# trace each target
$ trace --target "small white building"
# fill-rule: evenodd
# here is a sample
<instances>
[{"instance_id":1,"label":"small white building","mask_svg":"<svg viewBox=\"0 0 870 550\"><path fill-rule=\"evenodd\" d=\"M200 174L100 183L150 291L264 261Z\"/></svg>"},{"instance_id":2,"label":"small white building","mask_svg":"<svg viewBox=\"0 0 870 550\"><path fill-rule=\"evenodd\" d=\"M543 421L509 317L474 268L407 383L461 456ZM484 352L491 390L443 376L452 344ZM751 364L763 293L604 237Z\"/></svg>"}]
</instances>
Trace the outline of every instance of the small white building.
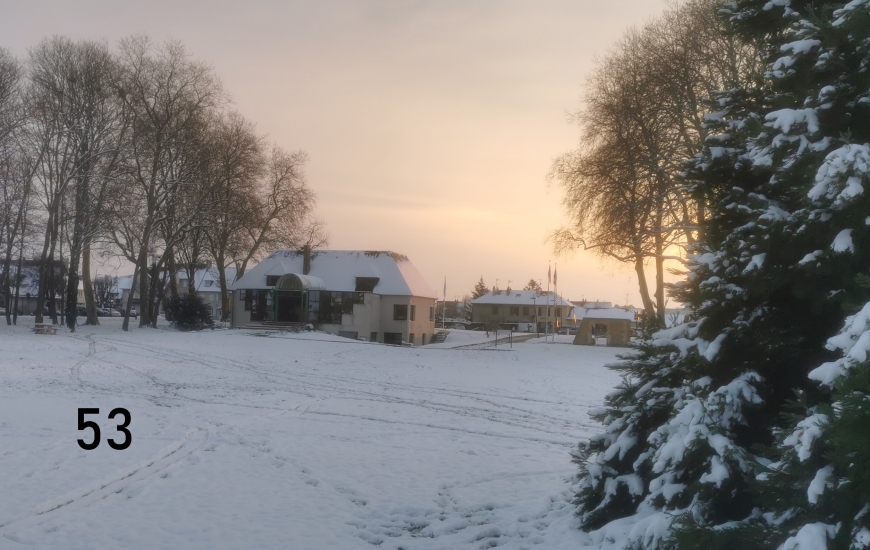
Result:
<instances>
[{"instance_id":1,"label":"small white building","mask_svg":"<svg viewBox=\"0 0 870 550\"><path fill-rule=\"evenodd\" d=\"M237 280L233 286L231 327L236 328L253 323L311 323L321 330L346 337L383 343L425 345L434 337L435 293L409 259L404 255L387 251L290 250L282 249L274 252Z\"/></svg>"}]
</instances>

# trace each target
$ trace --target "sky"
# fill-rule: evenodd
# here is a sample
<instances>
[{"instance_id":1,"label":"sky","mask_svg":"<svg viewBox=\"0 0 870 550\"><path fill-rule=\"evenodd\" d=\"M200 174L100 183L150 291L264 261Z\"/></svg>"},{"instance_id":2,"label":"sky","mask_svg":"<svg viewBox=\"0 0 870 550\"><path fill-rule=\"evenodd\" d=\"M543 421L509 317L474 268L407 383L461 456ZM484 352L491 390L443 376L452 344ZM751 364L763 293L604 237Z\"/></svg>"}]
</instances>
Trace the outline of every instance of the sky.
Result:
<instances>
[{"instance_id":1,"label":"sky","mask_svg":"<svg viewBox=\"0 0 870 550\"><path fill-rule=\"evenodd\" d=\"M546 179L554 159L577 146L581 130L568 117L581 107L582 84L611 45L632 25L639 25L664 10L662 0L438 0L272 0L226 1L152 0L148 2L3 0L0 10L0 45L22 57L43 38L57 34L76 39L102 39L113 45L126 36L145 33L156 42L179 39L194 58L211 64L232 98L232 107L257 125L258 130L281 148L307 152L306 178L318 197L316 213L326 224L332 249L392 250L408 255L441 298L445 276L448 300L468 294L481 276L488 286L521 288L532 278L547 286L548 262L558 266L559 293L566 298L641 304L633 269L584 251L556 257L547 237L567 222L559 185Z\"/></svg>"}]
</instances>

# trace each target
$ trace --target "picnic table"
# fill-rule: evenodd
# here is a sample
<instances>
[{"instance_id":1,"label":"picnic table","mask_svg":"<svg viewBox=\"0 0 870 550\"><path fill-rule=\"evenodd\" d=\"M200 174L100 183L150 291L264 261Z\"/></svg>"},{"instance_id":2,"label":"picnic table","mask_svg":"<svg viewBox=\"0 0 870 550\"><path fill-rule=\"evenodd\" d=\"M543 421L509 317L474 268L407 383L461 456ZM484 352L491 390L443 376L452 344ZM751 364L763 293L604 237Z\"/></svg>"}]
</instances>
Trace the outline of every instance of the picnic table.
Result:
<instances>
[{"instance_id":1,"label":"picnic table","mask_svg":"<svg viewBox=\"0 0 870 550\"><path fill-rule=\"evenodd\" d=\"M56 334L57 326L53 324L49 323L35 323L33 329L34 333L39 334L48 334L52 335Z\"/></svg>"}]
</instances>

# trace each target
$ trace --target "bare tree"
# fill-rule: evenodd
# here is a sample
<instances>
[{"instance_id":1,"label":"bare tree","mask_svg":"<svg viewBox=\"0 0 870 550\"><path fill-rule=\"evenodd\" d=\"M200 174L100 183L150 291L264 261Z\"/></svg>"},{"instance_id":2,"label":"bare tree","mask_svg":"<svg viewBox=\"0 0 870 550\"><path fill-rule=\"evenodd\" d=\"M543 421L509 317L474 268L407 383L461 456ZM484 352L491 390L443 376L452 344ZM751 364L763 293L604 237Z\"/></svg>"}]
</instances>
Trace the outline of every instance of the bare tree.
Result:
<instances>
[{"instance_id":1,"label":"bare tree","mask_svg":"<svg viewBox=\"0 0 870 550\"><path fill-rule=\"evenodd\" d=\"M5 49L0 48L0 242L3 246L2 265L0 269L0 292L4 299L5 313L7 324L12 324L13 306L12 302L13 286L17 289L17 275L13 275L12 262L17 248L23 252L23 238L26 227L26 213L31 200L30 187L33 163L27 163L20 148L17 133L19 132L25 119L21 99L21 86L23 71L21 64Z\"/></svg>"},{"instance_id":2,"label":"bare tree","mask_svg":"<svg viewBox=\"0 0 870 550\"><path fill-rule=\"evenodd\" d=\"M155 305L159 288L157 273L177 242L164 242L167 238L180 240L185 232L201 216L199 211L182 211L177 207L184 187L191 184L191 177L197 170L191 142L200 139L210 111L220 106L225 99L220 83L207 65L190 60L183 46L176 42L169 42L155 49L146 37L135 37L121 42L121 68L120 89L131 120L132 128L126 174L130 183L128 193L141 208L141 225L135 235L123 230L116 234L116 242L122 242L127 254L134 251L136 268L141 297L140 326L156 325ZM177 217L172 222L173 229L164 228L161 243L160 225L166 221L169 214Z\"/></svg>"},{"instance_id":3,"label":"bare tree","mask_svg":"<svg viewBox=\"0 0 870 550\"><path fill-rule=\"evenodd\" d=\"M107 181L119 151L118 138L121 107L114 86L114 62L106 44L86 41L76 43L64 37L55 37L44 41L29 53L30 82L28 97L29 121L41 141L35 141L36 147L43 151L36 175L41 187L39 195L47 216L42 253L39 300L37 306L37 321L41 321L44 300L48 298L52 318L56 321L54 296L62 292L60 288L53 288L54 277L45 277L44 271L58 258L67 270L64 308L67 326L74 332L76 324L76 304L82 256L100 225ZM96 323L90 285L86 283L86 297L90 297L91 316ZM89 254L85 254L85 268L89 272ZM65 237L67 258L62 251Z\"/></svg>"},{"instance_id":4,"label":"bare tree","mask_svg":"<svg viewBox=\"0 0 870 550\"><path fill-rule=\"evenodd\" d=\"M572 222L551 236L558 253L581 247L622 262L632 264L637 274L640 294L648 317L664 322L665 309L664 276L666 260L684 261L684 248L697 238L704 211L703 197L692 197L679 178L685 162L698 152L706 136L704 117L709 111L705 101L713 92L755 78L760 55L752 48L728 36L715 14L720 2L716 0L693 0L673 5L664 15L640 29L631 29L597 67L585 86L584 109L573 116L583 131L579 148L557 159L549 176L565 189L564 204ZM651 296L644 269L651 260L654 265L655 289Z\"/></svg>"},{"instance_id":5,"label":"bare tree","mask_svg":"<svg viewBox=\"0 0 870 550\"><path fill-rule=\"evenodd\" d=\"M92 290L96 300L100 307L105 307L105 305L113 300L117 289L117 277L109 275L103 275L95 278L92 283Z\"/></svg>"},{"instance_id":6,"label":"bare tree","mask_svg":"<svg viewBox=\"0 0 870 550\"><path fill-rule=\"evenodd\" d=\"M325 246L329 239L322 222L311 218L316 198L306 183L303 168L308 155L301 151L288 153L274 146L267 162L265 174L260 181L250 206L251 215L243 233L244 241L240 247L240 253L235 259L238 278L245 273L248 263L261 257L264 251L280 247L299 248L307 244L314 248Z\"/></svg>"},{"instance_id":7,"label":"bare tree","mask_svg":"<svg viewBox=\"0 0 870 550\"><path fill-rule=\"evenodd\" d=\"M216 124L212 142L209 175L212 181L213 208L210 214L205 235L209 253L214 262L218 275L221 292L221 321L226 321L230 312L229 287L225 269L231 265L236 257L251 252L246 249L245 231L254 219L259 217L257 210L261 205L257 199L258 183L263 177L265 165L263 139L256 134L254 125L235 112L229 112Z\"/></svg>"}]
</instances>

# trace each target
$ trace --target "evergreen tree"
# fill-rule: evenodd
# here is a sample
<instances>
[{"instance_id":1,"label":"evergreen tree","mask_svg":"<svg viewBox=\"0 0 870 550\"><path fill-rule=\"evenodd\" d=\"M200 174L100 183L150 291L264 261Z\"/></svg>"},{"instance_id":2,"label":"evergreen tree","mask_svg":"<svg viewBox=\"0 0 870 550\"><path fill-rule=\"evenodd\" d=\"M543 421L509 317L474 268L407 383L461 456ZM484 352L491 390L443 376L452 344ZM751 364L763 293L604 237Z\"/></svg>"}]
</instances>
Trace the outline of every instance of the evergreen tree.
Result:
<instances>
[{"instance_id":1,"label":"evergreen tree","mask_svg":"<svg viewBox=\"0 0 870 550\"><path fill-rule=\"evenodd\" d=\"M822 386L799 393L799 413L788 417L789 427L779 431L779 456L760 473L754 490L761 505L750 517L729 529L695 533L687 540L702 541L709 547L778 548L785 550L860 549L870 547L870 471L865 467L870 459L870 324L870 245L870 199L864 191L870 176L870 0L859 0L819 9L808 2L793 2L776 6L754 1L739 2L736 16L743 21L769 25L782 37L781 55L768 73L783 103L795 106L771 112L766 117L774 132L754 150L764 155L763 144L769 149L775 170L772 181L807 191L808 205L789 214L794 239L815 242L792 268L791 277L812 283L824 310L832 310L839 306L847 317L841 331L827 341L827 349L839 355L835 360L818 363L808 376Z\"/></svg>"},{"instance_id":2,"label":"evergreen tree","mask_svg":"<svg viewBox=\"0 0 870 550\"><path fill-rule=\"evenodd\" d=\"M842 97L837 84L851 78L853 90L868 90L866 67L857 59L840 59L822 44L827 36L836 49L850 31L856 43L867 39L868 29L832 32L837 11L828 26L819 23L808 2L745 0L729 4L731 29L745 39L768 45L770 67L756 87L730 90L719 97L708 119L712 135L689 172L686 190L707 204L710 214L693 251L688 280L672 289L673 297L692 306L695 316L683 325L650 334L633 355L615 367L625 374L624 384L606 399L606 408L595 415L607 428L604 434L580 445L576 458L581 467L577 504L584 529L598 529L600 539L624 540L624 546L698 548L765 548L797 531L783 518L796 518L789 510L768 517L760 513L777 491L756 489L756 477L770 461L774 434L798 389L808 405L825 399L807 376L815 367L835 358L824 342L840 329L845 312L866 294L854 274L868 263L856 253L855 236L860 232L867 243L867 207L845 208L843 197L864 200L863 190L859 154L848 142L860 122L867 130L866 101L854 96ZM806 428L819 425L816 414L783 440L783 445L804 438ZM867 22L866 3L859 0L851 10L853 19ZM842 227L830 223L837 210L844 221ZM834 529L807 522L825 534ZM826 196L832 206L819 203Z\"/></svg>"},{"instance_id":3,"label":"evergreen tree","mask_svg":"<svg viewBox=\"0 0 870 550\"><path fill-rule=\"evenodd\" d=\"M532 279L530 279L530 280L526 285L523 290L534 290L541 291L542 289L540 285L536 280Z\"/></svg>"},{"instance_id":4,"label":"evergreen tree","mask_svg":"<svg viewBox=\"0 0 870 550\"><path fill-rule=\"evenodd\" d=\"M472 298L475 299L480 297L490 292L490 289L486 286L481 275L479 282L475 286L472 292Z\"/></svg>"}]
</instances>

